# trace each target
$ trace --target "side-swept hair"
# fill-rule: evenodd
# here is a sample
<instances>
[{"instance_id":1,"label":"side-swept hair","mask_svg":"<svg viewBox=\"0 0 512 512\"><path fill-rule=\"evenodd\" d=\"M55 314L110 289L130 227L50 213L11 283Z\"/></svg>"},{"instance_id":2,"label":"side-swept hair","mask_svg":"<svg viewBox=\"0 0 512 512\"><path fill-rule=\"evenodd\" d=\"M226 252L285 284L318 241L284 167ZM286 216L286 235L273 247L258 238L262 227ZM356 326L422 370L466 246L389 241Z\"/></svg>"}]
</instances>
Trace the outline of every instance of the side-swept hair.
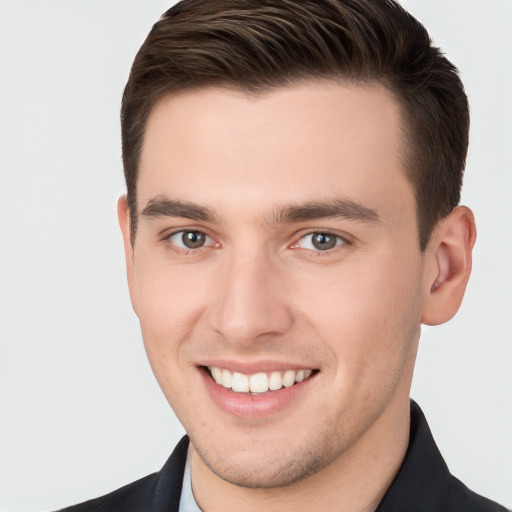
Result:
<instances>
[{"instance_id":1,"label":"side-swept hair","mask_svg":"<svg viewBox=\"0 0 512 512\"><path fill-rule=\"evenodd\" d=\"M456 69L431 42L428 31L394 0L183 0L167 11L154 26L136 56L123 96L121 116L123 157L133 242L137 225L137 174L148 116L155 103L166 94L215 85L235 87L250 94L257 94L275 88L319 78L380 83L391 91L400 105L403 118L403 155L406 172L415 192L420 246L423 251L437 222L452 211L459 201L468 143L469 113L466 95Z\"/></svg>"}]
</instances>

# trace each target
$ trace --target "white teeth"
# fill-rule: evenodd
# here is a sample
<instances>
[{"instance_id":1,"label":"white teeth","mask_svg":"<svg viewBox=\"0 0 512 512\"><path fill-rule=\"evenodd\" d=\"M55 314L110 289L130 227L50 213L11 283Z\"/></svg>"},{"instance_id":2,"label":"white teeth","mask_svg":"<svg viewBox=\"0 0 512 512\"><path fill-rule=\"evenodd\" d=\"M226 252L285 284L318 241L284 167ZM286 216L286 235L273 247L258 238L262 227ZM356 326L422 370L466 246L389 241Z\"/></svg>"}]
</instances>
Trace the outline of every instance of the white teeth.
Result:
<instances>
[{"instance_id":1,"label":"white teeth","mask_svg":"<svg viewBox=\"0 0 512 512\"><path fill-rule=\"evenodd\" d=\"M222 371L222 385L227 388L231 388L232 386L232 374L228 370L224 369Z\"/></svg>"},{"instance_id":2,"label":"white teeth","mask_svg":"<svg viewBox=\"0 0 512 512\"><path fill-rule=\"evenodd\" d=\"M292 370L289 370L285 372L285 373L282 380L284 388L285 387L291 387L295 382L296 373Z\"/></svg>"},{"instance_id":3,"label":"white teeth","mask_svg":"<svg viewBox=\"0 0 512 512\"><path fill-rule=\"evenodd\" d=\"M210 369L212 376L216 382L218 384L222 385L223 379L223 372L220 368L216 367L215 367L210 368Z\"/></svg>"},{"instance_id":4,"label":"white teeth","mask_svg":"<svg viewBox=\"0 0 512 512\"><path fill-rule=\"evenodd\" d=\"M251 392L258 393L263 393L269 390L269 384L268 386L269 379L265 373L257 373L250 376L249 381L249 387Z\"/></svg>"},{"instance_id":5,"label":"white teeth","mask_svg":"<svg viewBox=\"0 0 512 512\"><path fill-rule=\"evenodd\" d=\"M280 372L272 372L270 375L268 388L273 391L281 389L283 386L282 382L282 378Z\"/></svg>"},{"instance_id":6,"label":"white teeth","mask_svg":"<svg viewBox=\"0 0 512 512\"><path fill-rule=\"evenodd\" d=\"M285 387L292 387L295 383L299 383L311 376L313 370L309 369L296 371L290 370L283 372L276 371L269 374L261 372L251 375L247 375L237 372L231 372L226 369L222 369L218 367L208 367L212 376L216 383L236 392L245 393L265 393L269 391L275 391Z\"/></svg>"},{"instance_id":7,"label":"white teeth","mask_svg":"<svg viewBox=\"0 0 512 512\"><path fill-rule=\"evenodd\" d=\"M249 392L249 380L248 376L240 373L235 372L233 373L232 384L231 386L233 391L245 393Z\"/></svg>"}]
</instances>

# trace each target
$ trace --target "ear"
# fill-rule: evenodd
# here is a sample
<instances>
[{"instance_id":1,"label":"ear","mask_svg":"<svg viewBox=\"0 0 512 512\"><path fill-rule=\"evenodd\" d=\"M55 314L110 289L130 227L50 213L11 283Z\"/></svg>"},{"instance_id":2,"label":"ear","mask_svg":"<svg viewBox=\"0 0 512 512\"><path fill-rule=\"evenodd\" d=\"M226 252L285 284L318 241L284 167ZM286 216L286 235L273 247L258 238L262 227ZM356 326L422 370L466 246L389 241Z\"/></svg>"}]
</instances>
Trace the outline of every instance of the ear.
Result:
<instances>
[{"instance_id":1,"label":"ear","mask_svg":"<svg viewBox=\"0 0 512 512\"><path fill-rule=\"evenodd\" d=\"M457 312L461 304L472 267L472 252L476 237L476 229L473 212L468 208L460 205L454 209L451 214L441 220L433 234L426 250L425 294L421 322L428 325L439 325L451 319Z\"/></svg>"},{"instance_id":2,"label":"ear","mask_svg":"<svg viewBox=\"0 0 512 512\"><path fill-rule=\"evenodd\" d=\"M136 311L136 306L134 300L133 286L134 278L134 247L131 241L131 231L130 212L126 196L122 195L119 199L117 204L117 208L119 223L123 238L125 256L127 277L128 285L133 309Z\"/></svg>"}]
</instances>

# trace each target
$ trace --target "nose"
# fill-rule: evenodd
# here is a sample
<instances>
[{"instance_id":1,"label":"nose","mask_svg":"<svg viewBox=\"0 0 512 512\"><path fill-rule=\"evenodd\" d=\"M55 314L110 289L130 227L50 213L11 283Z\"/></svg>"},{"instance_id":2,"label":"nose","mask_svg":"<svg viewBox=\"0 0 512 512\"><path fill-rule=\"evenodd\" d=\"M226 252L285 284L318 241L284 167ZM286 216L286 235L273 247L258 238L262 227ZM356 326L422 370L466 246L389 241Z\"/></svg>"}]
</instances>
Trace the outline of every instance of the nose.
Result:
<instances>
[{"instance_id":1,"label":"nose","mask_svg":"<svg viewBox=\"0 0 512 512\"><path fill-rule=\"evenodd\" d=\"M262 251L258 253L233 253L223 259L216 282L217 287L210 310L210 325L226 342L235 347L247 347L256 341L279 336L287 332L293 322L293 316L287 296L286 273L276 261Z\"/></svg>"}]
</instances>

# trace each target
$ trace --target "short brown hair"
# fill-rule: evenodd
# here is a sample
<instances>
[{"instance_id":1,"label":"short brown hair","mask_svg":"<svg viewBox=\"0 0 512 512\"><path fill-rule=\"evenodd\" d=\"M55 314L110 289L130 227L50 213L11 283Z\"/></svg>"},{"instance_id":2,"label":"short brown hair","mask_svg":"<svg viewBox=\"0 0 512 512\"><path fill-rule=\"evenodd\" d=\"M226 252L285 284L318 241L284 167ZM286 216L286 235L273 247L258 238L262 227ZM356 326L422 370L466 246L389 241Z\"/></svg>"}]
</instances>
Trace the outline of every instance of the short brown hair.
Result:
<instances>
[{"instance_id":1,"label":"short brown hair","mask_svg":"<svg viewBox=\"0 0 512 512\"><path fill-rule=\"evenodd\" d=\"M390 90L400 104L404 121L404 160L407 173L415 191L420 248L424 250L437 221L452 211L459 201L468 143L469 113L466 95L456 69L431 42L428 32L418 21L393 0L183 0L167 11L154 26L137 54L124 92L121 113L123 158L133 242L137 224L136 195L138 166L148 117L155 103L165 94L214 85L226 85L253 94L307 80L322 78L381 83Z\"/></svg>"}]
</instances>

